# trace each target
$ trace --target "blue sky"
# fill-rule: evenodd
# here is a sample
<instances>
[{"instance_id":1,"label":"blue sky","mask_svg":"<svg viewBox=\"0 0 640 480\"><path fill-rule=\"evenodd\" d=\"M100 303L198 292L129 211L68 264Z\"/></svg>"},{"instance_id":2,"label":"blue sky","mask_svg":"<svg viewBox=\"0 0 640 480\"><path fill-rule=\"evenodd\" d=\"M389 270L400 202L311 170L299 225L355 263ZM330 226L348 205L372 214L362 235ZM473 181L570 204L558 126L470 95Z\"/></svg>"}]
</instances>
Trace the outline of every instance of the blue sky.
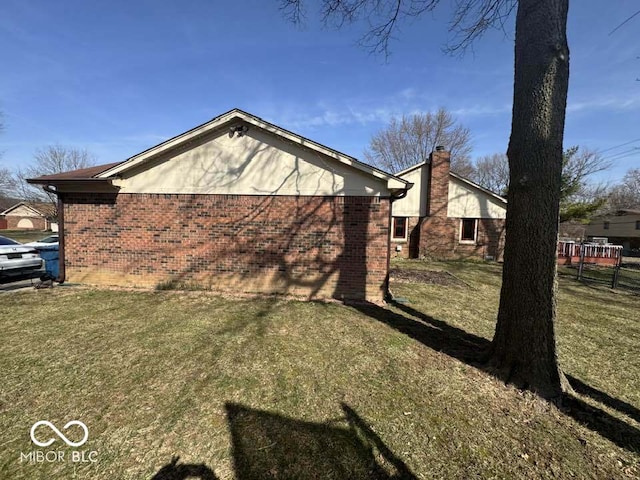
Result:
<instances>
[{"instance_id":1,"label":"blue sky","mask_svg":"<svg viewBox=\"0 0 640 480\"><path fill-rule=\"evenodd\" d=\"M338 31L318 24L316 2L308 0L308 20L302 28L288 23L278 10L278 1L215 2L190 0L170 1L56 1L4 0L0 20L0 109L6 129L0 134L1 166L17 168L31 162L36 149L55 143L90 150L100 163L119 161L236 107L360 159L371 135L385 126L391 116L446 108L472 130L474 157L506 150L510 129L513 77L513 18L506 31L490 31L462 58L443 55L441 48L448 38L449 1L432 14L402 25L388 59L371 55L356 43L365 26L356 24ZM615 165L601 180L620 180L628 168L640 168L640 47L640 15L610 35L612 30L640 8L637 0L618 0L605 3L595 0L571 1L568 32L571 55L571 74L564 146L582 145L615 157Z\"/></svg>"}]
</instances>

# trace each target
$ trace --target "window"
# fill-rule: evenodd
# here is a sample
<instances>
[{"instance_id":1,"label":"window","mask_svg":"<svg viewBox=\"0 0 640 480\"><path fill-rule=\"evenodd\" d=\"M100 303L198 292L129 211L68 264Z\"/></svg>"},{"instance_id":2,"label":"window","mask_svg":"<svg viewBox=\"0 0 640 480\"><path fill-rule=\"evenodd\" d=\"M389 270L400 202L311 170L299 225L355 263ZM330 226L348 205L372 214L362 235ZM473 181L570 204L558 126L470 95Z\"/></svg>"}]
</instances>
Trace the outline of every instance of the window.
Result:
<instances>
[{"instance_id":1,"label":"window","mask_svg":"<svg viewBox=\"0 0 640 480\"><path fill-rule=\"evenodd\" d=\"M609 228L610 222L608 221L604 221L603 228L603 229L608 230Z\"/></svg>"},{"instance_id":2,"label":"window","mask_svg":"<svg viewBox=\"0 0 640 480\"><path fill-rule=\"evenodd\" d=\"M635 222L635 228L636 230L640 230L640 220L639 220Z\"/></svg>"},{"instance_id":3,"label":"window","mask_svg":"<svg viewBox=\"0 0 640 480\"><path fill-rule=\"evenodd\" d=\"M477 220L464 218L465 219L461 219L461 224L460 241L467 243L475 243L476 239L477 229Z\"/></svg>"},{"instance_id":4,"label":"window","mask_svg":"<svg viewBox=\"0 0 640 480\"><path fill-rule=\"evenodd\" d=\"M407 217L393 217L392 230L392 240L407 240Z\"/></svg>"}]
</instances>

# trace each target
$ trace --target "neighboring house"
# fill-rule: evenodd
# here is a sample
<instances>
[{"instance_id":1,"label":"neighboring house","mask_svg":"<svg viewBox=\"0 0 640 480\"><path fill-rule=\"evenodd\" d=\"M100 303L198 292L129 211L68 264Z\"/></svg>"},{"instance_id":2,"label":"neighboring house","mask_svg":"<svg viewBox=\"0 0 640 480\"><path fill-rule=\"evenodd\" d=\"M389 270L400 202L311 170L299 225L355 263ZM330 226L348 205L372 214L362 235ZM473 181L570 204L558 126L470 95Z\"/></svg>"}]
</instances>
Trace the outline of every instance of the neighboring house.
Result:
<instances>
[{"instance_id":1,"label":"neighboring house","mask_svg":"<svg viewBox=\"0 0 640 480\"><path fill-rule=\"evenodd\" d=\"M593 239L594 237L607 238L609 243L618 245L622 245L625 251L640 249L640 207L636 209L622 209L610 214L597 217L592 220L586 228L586 233L587 239Z\"/></svg>"},{"instance_id":2,"label":"neighboring house","mask_svg":"<svg viewBox=\"0 0 640 480\"><path fill-rule=\"evenodd\" d=\"M43 202L19 202L0 213L0 216L4 218L6 222L6 226L4 228L12 230L18 229L31 230L50 230L57 231L58 226L54 207L51 203Z\"/></svg>"},{"instance_id":3,"label":"neighboring house","mask_svg":"<svg viewBox=\"0 0 640 480\"><path fill-rule=\"evenodd\" d=\"M561 222L559 225L559 237L560 241L566 241L581 242L585 239L586 235L586 224L581 222L577 220L568 220L570 221Z\"/></svg>"},{"instance_id":4,"label":"neighboring house","mask_svg":"<svg viewBox=\"0 0 640 480\"><path fill-rule=\"evenodd\" d=\"M133 286L156 286L184 282L222 291L295 294L309 298L330 298L381 301L388 291L389 235L392 199L406 194L411 183L239 110L235 109L120 163L29 179L30 183L43 184L57 191L62 205L60 237L61 277L76 282Z\"/></svg>"},{"instance_id":5,"label":"neighboring house","mask_svg":"<svg viewBox=\"0 0 640 480\"><path fill-rule=\"evenodd\" d=\"M448 152L438 150L432 153L429 160L398 173L397 176L415 184L405 197L393 202L391 242L392 254L399 256L414 258L425 256L437 258L454 258L473 257L498 260L502 258L504 239L507 202L504 198L450 171L450 156Z\"/></svg>"}]
</instances>

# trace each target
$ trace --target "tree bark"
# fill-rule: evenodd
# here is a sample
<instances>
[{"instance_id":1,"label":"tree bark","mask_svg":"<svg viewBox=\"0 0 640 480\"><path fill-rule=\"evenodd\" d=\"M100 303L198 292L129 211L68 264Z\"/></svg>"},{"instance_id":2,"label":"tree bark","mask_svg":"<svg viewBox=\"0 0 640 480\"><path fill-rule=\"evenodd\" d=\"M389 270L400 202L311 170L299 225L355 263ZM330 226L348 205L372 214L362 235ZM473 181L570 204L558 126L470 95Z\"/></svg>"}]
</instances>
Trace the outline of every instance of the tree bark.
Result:
<instances>
[{"instance_id":1,"label":"tree bark","mask_svg":"<svg viewBox=\"0 0 640 480\"><path fill-rule=\"evenodd\" d=\"M565 114L569 74L569 53L566 35L568 0L519 0L516 22L514 95L512 128L508 151L510 174L502 288L497 324L491 351L491 361L508 382L532 390L547 399L559 399L566 381L558 367L554 329L556 314L557 275L556 262Z\"/></svg>"}]
</instances>

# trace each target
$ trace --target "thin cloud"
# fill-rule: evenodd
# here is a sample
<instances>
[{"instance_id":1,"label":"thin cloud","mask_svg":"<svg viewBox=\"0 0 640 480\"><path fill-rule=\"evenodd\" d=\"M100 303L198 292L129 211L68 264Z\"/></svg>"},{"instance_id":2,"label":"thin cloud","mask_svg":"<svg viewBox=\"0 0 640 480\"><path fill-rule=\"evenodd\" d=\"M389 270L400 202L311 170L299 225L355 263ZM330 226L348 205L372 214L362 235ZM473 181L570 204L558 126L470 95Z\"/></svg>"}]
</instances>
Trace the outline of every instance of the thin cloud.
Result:
<instances>
[{"instance_id":1,"label":"thin cloud","mask_svg":"<svg viewBox=\"0 0 640 480\"><path fill-rule=\"evenodd\" d=\"M575 113L585 111L603 109L615 111L632 110L640 107L640 95L634 95L636 96L620 97L612 97L614 96L595 98L591 100L577 101L569 101L567 107L567 112Z\"/></svg>"},{"instance_id":2,"label":"thin cloud","mask_svg":"<svg viewBox=\"0 0 640 480\"><path fill-rule=\"evenodd\" d=\"M511 104L505 104L500 106L484 105L476 105L469 107L464 107L452 110L451 112L454 116L461 117L466 117L489 116L497 115L511 112L512 108Z\"/></svg>"},{"instance_id":3,"label":"thin cloud","mask_svg":"<svg viewBox=\"0 0 640 480\"><path fill-rule=\"evenodd\" d=\"M408 87L388 96L380 98L354 99L340 103L322 101L310 106L290 106L284 110L280 104L278 109L269 109L278 115L271 115L288 128L301 130L328 127L340 127L350 125L366 126L387 124L393 117L405 115L419 114L436 111L440 106L433 103L433 98L427 92L423 92L412 87ZM511 104L494 105L490 104L476 104L474 105L450 109L451 113L458 117L466 118L473 117L493 116L511 112Z\"/></svg>"}]
</instances>

